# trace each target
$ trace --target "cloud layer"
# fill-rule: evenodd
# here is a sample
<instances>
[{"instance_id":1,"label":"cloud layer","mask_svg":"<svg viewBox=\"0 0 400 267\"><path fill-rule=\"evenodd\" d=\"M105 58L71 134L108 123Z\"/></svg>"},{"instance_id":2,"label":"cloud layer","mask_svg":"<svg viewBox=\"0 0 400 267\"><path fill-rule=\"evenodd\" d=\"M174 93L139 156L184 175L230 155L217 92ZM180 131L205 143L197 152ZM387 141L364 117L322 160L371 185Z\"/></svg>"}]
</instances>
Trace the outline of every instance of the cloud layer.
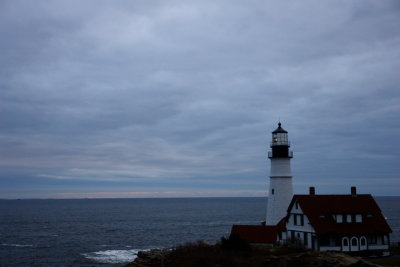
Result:
<instances>
[{"instance_id":1,"label":"cloud layer","mask_svg":"<svg viewBox=\"0 0 400 267\"><path fill-rule=\"evenodd\" d=\"M290 1L286 2L272 1L113 1L1 1L0 6L0 141L0 197L93 196L119 196L120 192L137 192L145 196L232 195L266 195L269 167L266 157L271 132L280 118L291 139L294 152L293 171L296 192L303 192L312 185L322 192L341 193L351 185L359 186L362 192L383 195L398 195L399 178L400 94L399 86L400 52L400 6L397 1Z\"/></svg>"}]
</instances>

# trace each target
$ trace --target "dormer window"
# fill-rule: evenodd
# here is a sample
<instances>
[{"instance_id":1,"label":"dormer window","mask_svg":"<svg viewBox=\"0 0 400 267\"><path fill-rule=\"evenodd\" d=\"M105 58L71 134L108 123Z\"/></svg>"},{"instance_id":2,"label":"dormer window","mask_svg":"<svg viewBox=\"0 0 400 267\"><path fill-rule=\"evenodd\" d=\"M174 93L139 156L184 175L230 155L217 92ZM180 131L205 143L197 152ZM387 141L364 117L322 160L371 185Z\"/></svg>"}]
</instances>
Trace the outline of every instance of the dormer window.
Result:
<instances>
[{"instance_id":1,"label":"dormer window","mask_svg":"<svg viewBox=\"0 0 400 267\"><path fill-rule=\"evenodd\" d=\"M361 223L362 221L362 214L336 214L333 216L337 224L338 223Z\"/></svg>"}]
</instances>

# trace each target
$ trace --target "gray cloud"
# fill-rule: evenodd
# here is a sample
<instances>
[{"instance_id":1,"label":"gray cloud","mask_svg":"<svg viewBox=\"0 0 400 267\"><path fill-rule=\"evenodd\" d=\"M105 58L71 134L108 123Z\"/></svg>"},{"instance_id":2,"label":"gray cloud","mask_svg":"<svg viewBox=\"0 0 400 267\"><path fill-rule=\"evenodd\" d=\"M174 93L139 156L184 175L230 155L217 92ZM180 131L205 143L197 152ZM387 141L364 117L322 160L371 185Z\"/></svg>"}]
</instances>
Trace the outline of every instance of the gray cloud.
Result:
<instances>
[{"instance_id":1,"label":"gray cloud","mask_svg":"<svg viewBox=\"0 0 400 267\"><path fill-rule=\"evenodd\" d=\"M246 181L256 193L265 181L269 166L266 157L270 135L279 117L289 132L295 154L293 166L297 191L301 191L311 184L329 192L331 182L339 187L355 184L374 194L398 194L393 188L382 186L377 179L397 182L399 150L399 83L400 55L399 4L395 1L327 1L290 2L264 1L194 1L152 1L140 2L76 1L2 1L0 8L0 120L0 164L4 170L0 176L0 184L8 191L0 191L0 196L16 195L33 181L40 182L42 190L31 189L31 194L74 193L82 185L89 193L97 182L105 181L144 191L163 190L186 192L203 183L204 191L227 187L236 195ZM240 184L232 189L232 181ZM363 177L371 182L362 184ZM177 185L183 183L185 190Z\"/></svg>"}]
</instances>

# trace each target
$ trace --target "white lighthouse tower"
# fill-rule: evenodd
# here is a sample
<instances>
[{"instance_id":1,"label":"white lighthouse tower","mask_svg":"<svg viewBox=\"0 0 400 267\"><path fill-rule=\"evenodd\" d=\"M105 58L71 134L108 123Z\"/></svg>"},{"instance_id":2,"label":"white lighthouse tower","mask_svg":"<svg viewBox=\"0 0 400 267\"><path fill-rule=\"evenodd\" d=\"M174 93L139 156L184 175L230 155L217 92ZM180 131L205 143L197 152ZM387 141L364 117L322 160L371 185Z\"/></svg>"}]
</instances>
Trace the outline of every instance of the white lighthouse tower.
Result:
<instances>
[{"instance_id":1,"label":"white lighthouse tower","mask_svg":"<svg viewBox=\"0 0 400 267\"><path fill-rule=\"evenodd\" d=\"M270 146L272 151L268 152L268 156L271 161L270 181L267 210L266 223L268 225L276 225L286 214L286 212L293 195L293 191L291 170L290 161L293 156L292 151L289 151L290 143L288 139L288 132L283 129L280 122L278 124L278 128L272 132L272 141Z\"/></svg>"}]
</instances>

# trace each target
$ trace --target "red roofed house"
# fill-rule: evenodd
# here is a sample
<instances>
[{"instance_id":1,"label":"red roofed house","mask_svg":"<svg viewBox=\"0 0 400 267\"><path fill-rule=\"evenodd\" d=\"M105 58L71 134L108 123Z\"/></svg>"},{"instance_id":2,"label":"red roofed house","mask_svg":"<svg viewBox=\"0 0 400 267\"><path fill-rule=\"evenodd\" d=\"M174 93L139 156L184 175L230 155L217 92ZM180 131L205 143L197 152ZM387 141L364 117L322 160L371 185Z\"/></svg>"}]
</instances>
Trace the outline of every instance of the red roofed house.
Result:
<instances>
[{"instance_id":1,"label":"red roofed house","mask_svg":"<svg viewBox=\"0 0 400 267\"><path fill-rule=\"evenodd\" d=\"M288 209L286 219L286 231L280 233L279 239L282 243L286 240L298 240L304 247L321 251L337 251L350 252L367 250L384 251L389 251L390 238L389 235L392 231L382 214L378 205L370 194L357 194L355 186L351 188L351 194L345 195L315 195L315 187L310 187L310 191L309 195L294 195Z\"/></svg>"}]
</instances>

